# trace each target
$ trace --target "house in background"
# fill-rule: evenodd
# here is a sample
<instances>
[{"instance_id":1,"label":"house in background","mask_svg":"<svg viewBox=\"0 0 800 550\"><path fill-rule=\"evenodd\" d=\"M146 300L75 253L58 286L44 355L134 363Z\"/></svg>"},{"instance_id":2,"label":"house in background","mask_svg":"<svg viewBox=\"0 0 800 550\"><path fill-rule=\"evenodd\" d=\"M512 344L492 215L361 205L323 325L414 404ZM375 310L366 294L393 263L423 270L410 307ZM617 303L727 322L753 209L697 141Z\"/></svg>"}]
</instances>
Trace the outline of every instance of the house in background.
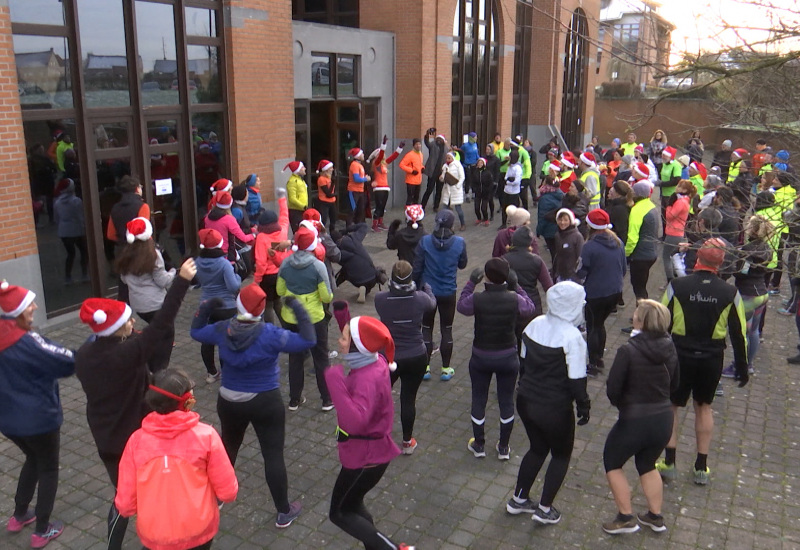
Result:
<instances>
[{"instance_id":1,"label":"house in background","mask_svg":"<svg viewBox=\"0 0 800 550\"><path fill-rule=\"evenodd\" d=\"M648 87L659 85L657 74L668 69L671 44L671 34L675 26L656 13L660 4L652 0L604 0L601 4L599 38L601 47L598 53L597 78L598 83L621 82L631 82L631 88L643 91Z\"/></svg>"}]
</instances>

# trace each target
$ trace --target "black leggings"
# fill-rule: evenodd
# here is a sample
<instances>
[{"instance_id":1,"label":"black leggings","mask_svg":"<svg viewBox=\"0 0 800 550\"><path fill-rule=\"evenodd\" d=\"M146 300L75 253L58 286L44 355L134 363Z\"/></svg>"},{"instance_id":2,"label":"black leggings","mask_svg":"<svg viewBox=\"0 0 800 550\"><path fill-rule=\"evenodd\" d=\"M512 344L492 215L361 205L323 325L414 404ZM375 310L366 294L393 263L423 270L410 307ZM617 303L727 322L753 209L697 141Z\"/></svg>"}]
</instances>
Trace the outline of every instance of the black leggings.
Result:
<instances>
[{"instance_id":1,"label":"black leggings","mask_svg":"<svg viewBox=\"0 0 800 550\"><path fill-rule=\"evenodd\" d=\"M297 232L299 228L299 226L303 219L303 210L290 209L288 210L290 225L293 234Z\"/></svg>"},{"instance_id":2,"label":"black leggings","mask_svg":"<svg viewBox=\"0 0 800 550\"><path fill-rule=\"evenodd\" d=\"M41 533L46 532L53 509L58 486L59 468L60 429L49 432L30 436L22 436L4 435L23 451L25 457L25 461L20 472L15 498L15 505L14 516L22 518L27 512L38 484L37 502L35 507L36 521L36 532Z\"/></svg>"},{"instance_id":3,"label":"black leggings","mask_svg":"<svg viewBox=\"0 0 800 550\"><path fill-rule=\"evenodd\" d=\"M169 365L174 342L174 322L169 328L161 333L159 341L152 348L152 352L147 364L151 373L166 369ZM141 318L150 325L158 311L150 312L136 312Z\"/></svg>"},{"instance_id":4,"label":"black leggings","mask_svg":"<svg viewBox=\"0 0 800 550\"><path fill-rule=\"evenodd\" d=\"M630 279L636 299L648 299L647 284L649 277L650 270L656 260L652 259L650 260L631 260L629 268L630 274Z\"/></svg>"},{"instance_id":5,"label":"black leggings","mask_svg":"<svg viewBox=\"0 0 800 550\"><path fill-rule=\"evenodd\" d=\"M217 410L221 426L221 439L232 465L234 465L248 425L252 424L256 433L264 462L265 476L271 495L279 513L288 513L290 509L288 498L288 480L284 457L285 427L285 410L280 388L259 393L253 399L243 402L228 401L221 396L218 397Z\"/></svg>"},{"instance_id":6,"label":"black leggings","mask_svg":"<svg viewBox=\"0 0 800 550\"><path fill-rule=\"evenodd\" d=\"M469 364L469 372L471 381L472 393L471 418L474 436L477 444L482 446L485 442L485 414L492 375L496 376L497 382L497 397L500 410L500 434L499 443L502 448L508 446L514 423L514 391L519 370L519 359L516 348L508 350L508 355L487 357L478 355L473 351Z\"/></svg>"},{"instance_id":7,"label":"black leggings","mask_svg":"<svg viewBox=\"0 0 800 550\"><path fill-rule=\"evenodd\" d=\"M281 307L282 307L281 301L276 289L278 273L272 274L265 274L259 284L266 295L267 302L264 314L264 320L277 326L279 324Z\"/></svg>"},{"instance_id":8,"label":"black leggings","mask_svg":"<svg viewBox=\"0 0 800 550\"><path fill-rule=\"evenodd\" d=\"M328 363L328 319L324 318L314 325L317 338L317 342L310 350L313 362L318 387L323 403L330 401L330 396L324 375L324 371ZM301 400L303 392L305 375L304 370L304 363L306 352L289 353L289 374L290 400L297 402ZM297 325L284 322L284 328L296 333L300 330Z\"/></svg>"},{"instance_id":9,"label":"black leggings","mask_svg":"<svg viewBox=\"0 0 800 550\"><path fill-rule=\"evenodd\" d=\"M671 409L657 414L634 418L619 419L609 432L604 448L603 455L604 468L606 472L622 468L631 457L635 457L635 466L640 477L655 469L655 462L666 446L671 436L674 417Z\"/></svg>"},{"instance_id":10,"label":"black leggings","mask_svg":"<svg viewBox=\"0 0 800 550\"><path fill-rule=\"evenodd\" d=\"M367 493L376 486L384 474L389 464L386 463L372 467L356 469L350 469L342 467L336 481L333 490L329 515L331 522L353 537L363 543L366 550L396 550L397 546L387 537L381 533L375 528L373 518L364 505L364 498Z\"/></svg>"},{"instance_id":11,"label":"black leggings","mask_svg":"<svg viewBox=\"0 0 800 550\"><path fill-rule=\"evenodd\" d=\"M373 215L373 220L375 219L382 218L384 215L389 193L388 191L376 191L373 193L375 204Z\"/></svg>"},{"instance_id":12,"label":"black leggings","mask_svg":"<svg viewBox=\"0 0 800 550\"><path fill-rule=\"evenodd\" d=\"M606 333L605 322L612 312L617 306L621 293L617 293L606 297L587 299L585 308L586 316L587 341L588 351L589 363L596 366L602 362L606 343Z\"/></svg>"},{"instance_id":13,"label":"black leggings","mask_svg":"<svg viewBox=\"0 0 800 550\"><path fill-rule=\"evenodd\" d=\"M212 344L201 344L201 356L206 369L209 374L216 374L219 372L215 365L215 346ZM211 324L223 320L229 319L235 316L237 310L234 308L220 308L212 310L209 319L209 324Z\"/></svg>"},{"instance_id":14,"label":"black leggings","mask_svg":"<svg viewBox=\"0 0 800 550\"><path fill-rule=\"evenodd\" d=\"M475 213L478 221L489 221L494 207L493 198L493 191L491 187L487 190L476 190L476 199L474 205Z\"/></svg>"},{"instance_id":15,"label":"black leggings","mask_svg":"<svg viewBox=\"0 0 800 550\"><path fill-rule=\"evenodd\" d=\"M348 196L350 211L348 214L346 224L348 228L351 225L364 222L365 218L365 192L360 192L348 191Z\"/></svg>"},{"instance_id":16,"label":"black leggings","mask_svg":"<svg viewBox=\"0 0 800 550\"><path fill-rule=\"evenodd\" d=\"M520 205L520 194L508 194L504 192L503 193L501 204L501 208L502 224L505 225L507 224L507 215L506 210L507 206L512 205L519 207Z\"/></svg>"},{"instance_id":17,"label":"black leggings","mask_svg":"<svg viewBox=\"0 0 800 550\"><path fill-rule=\"evenodd\" d=\"M433 350L433 326L435 319L437 309L440 317L440 327L441 339L440 350L442 358L442 368L449 368L453 348L452 327L454 319L457 301L455 292L450 296L435 296L437 307L423 316L423 324L422 328L423 336L429 358Z\"/></svg>"},{"instance_id":18,"label":"black leggings","mask_svg":"<svg viewBox=\"0 0 800 550\"><path fill-rule=\"evenodd\" d=\"M406 184L407 196L406 205L420 204L420 190L421 184L411 185L413 184Z\"/></svg>"},{"instance_id":19,"label":"black leggings","mask_svg":"<svg viewBox=\"0 0 800 550\"><path fill-rule=\"evenodd\" d=\"M107 550L121 550L129 521L129 518L122 517L116 508L112 497L112 501L107 518L107 535L108 537ZM121 459L122 453L108 453L100 451L99 455L105 467L114 488L118 486L119 464Z\"/></svg>"},{"instance_id":20,"label":"black leggings","mask_svg":"<svg viewBox=\"0 0 800 550\"><path fill-rule=\"evenodd\" d=\"M427 353L419 356L406 359L396 359L397 369L390 374L392 386L399 378L401 382L400 392L401 420L404 441L410 441L412 437L416 414L416 396L423 379L428 361Z\"/></svg>"},{"instance_id":21,"label":"black leggings","mask_svg":"<svg viewBox=\"0 0 800 550\"><path fill-rule=\"evenodd\" d=\"M546 458L550 453L551 459L546 472L540 502L542 506L551 506L567 474L574 443L575 419L572 409L554 410L539 405L520 394L517 399L517 410L527 433L531 447L521 461L514 495L519 498L528 499L531 488Z\"/></svg>"},{"instance_id":22,"label":"black leggings","mask_svg":"<svg viewBox=\"0 0 800 550\"><path fill-rule=\"evenodd\" d=\"M75 254L76 247L80 254L80 263L81 273L84 278L87 274L87 264L88 260L87 241L84 235L79 237L62 237L61 240L66 251L67 255L65 262L65 274L68 279L71 278L76 252Z\"/></svg>"},{"instance_id":23,"label":"black leggings","mask_svg":"<svg viewBox=\"0 0 800 550\"><path fill-rule=\"evenodd\" d=\"M427 181L425 193L423 195L421 204L425 210L427 207L427 203L432 193L434 196L434 201L433 205L434 209L438 209L441 201L442 190L444 184L438 180L438 174L430 176L427 176Z\"/></svg>"},{"instance_id":24,"label":"black leggings","mask_svg":"<svg viewBox=\"0 0 800 550\"><path fill-rule=\"evenodd\" d=\"M338 209L335 201L331 202L328 202L317 199L316 204L316 208L320 213L322 224L330 230L335 228L335 225L338 218Z\"/></svg>"},{"instance_id":25,"label":"black leggings","mask_svg":"<svg viewBox=\"0 0 800 550\"><path fill-rule=\"evenodd\" d=\"M526 178L521 180L520 193L520 201L523 208L527 209L529 208L528 197L528 191L530 187L530 178Z\"/></svg>"}]
</instances>

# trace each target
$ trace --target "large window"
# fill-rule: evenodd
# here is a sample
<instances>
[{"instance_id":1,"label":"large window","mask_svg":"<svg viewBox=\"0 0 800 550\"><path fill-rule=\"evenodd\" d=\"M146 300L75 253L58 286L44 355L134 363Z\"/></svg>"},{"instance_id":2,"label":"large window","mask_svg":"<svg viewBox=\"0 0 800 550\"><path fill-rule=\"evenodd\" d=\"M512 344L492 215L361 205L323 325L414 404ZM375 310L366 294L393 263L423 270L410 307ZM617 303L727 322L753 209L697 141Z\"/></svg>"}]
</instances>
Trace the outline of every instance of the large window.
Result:
<instances>
[{"instance_id":1,"label":"large window","mask_svg":"<svg viewBox=\"0 0 800 550\"><path fill-rule=\"evenodd\" d=\"M565 64L563 81L562 100L561 132L568 148L582 147L583 119L585 105L586 85L589 55L588 27L585 12L579 7L572 15L569 29L566 36L565 45Z\"/></svg>"},{"instance_id":2,"label":"large window","mask_svg":"<svg viewBox=\"0 0 800 550\"><path fill-rule=\"evenodd\" d=\"M500 50L496 0L484 0L474 2L470 0L458 0L454 21L453 37L452 112L451 133L453 143L460 143L460 137L471 131L477 132L479 141L488 143L496 130L497 112L498 67Z\"/></svg>"},{"instance_id":3,"label":"large window","mask_svg":"<svg viewBox=\"0 0 800 550\"><path fill-rule=\"evenodd\" d=\"M292 0L292 16L294 20L358 28L359 24L359 0Z\"/></svg>"},{"instance_id":4,"label":"large window","mask_svg":"<svg viewBox=\"0 0 800 550\"><path fill-rule=\"evenodd\" d=\"M512 106L512 132L516 135L527 133L529 99L530 71L532 56L531 48L532 36L533 8L530 0L522 0L517 3L516 16L513 95Z\"/></svg>"},{"instance_id":5,"label":"large window","mask_svg":"<svg viewBox=\"0 0 800 550\"><path fill-rule=\"evenodd\" d=\"M143 182L143 195L151 208L156 240L172 257L178 259L195 240L197 219L203 212L209 182L228 172L224 76L221 2L206 0L72 0L9 0L19 90L48 316L76 306L87 296L114 294L117 282L113 274L114 244L105 237L110 211L120 195L115 186L129 174ZM66 208L67 178L73 182L75 199L69 205L84 218L80 235L64 241L64 228L57 224L59 204ZM210 161L198 168L198 159Z\"/></svg>"},{"instance_id":6,"label":"large window","mask_svg":"<svg viewBox=\"0 0 800 550\"><path fill-rule=\"evenodd\" d=\"M626 60L634 62L638 60L640 31L639 23L634 24L618 24L613 27L612 54L621 57Z\"/></svg>"}]
</instances>

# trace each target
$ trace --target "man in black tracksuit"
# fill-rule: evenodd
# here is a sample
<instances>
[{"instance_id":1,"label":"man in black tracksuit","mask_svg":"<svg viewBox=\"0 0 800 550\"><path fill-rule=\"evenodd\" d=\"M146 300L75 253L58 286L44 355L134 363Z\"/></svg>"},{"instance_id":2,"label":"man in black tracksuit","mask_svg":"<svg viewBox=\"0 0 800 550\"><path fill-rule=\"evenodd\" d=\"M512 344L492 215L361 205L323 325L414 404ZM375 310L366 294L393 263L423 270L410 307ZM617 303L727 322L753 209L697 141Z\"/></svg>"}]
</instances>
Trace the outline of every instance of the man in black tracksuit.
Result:
<instances>
[{"instance_id":1,"label":"man in black tracksuit","mask_svg":"<svg viewBox=\"0 0 800 550\"><path fill-rule=\"evenodd\" d=\"M746 321L742 299L736 288L724 282L717 273L724 260L726 245L722 239L712 238L706 241L698 251L693 274L672 280L661 301L672 313L671 333L678 355L680 370L679 389L671 394L674 413L673 434L667 446L665 459L655 465L664 479L676 479L675 456L677 442L678 408L686 405L691 394L694 401L697 453L694 469L694 483L701 485L707 485L710 471L706 465L713 428L713 419L711 406L722 371L726 336L730 333L737 379L741 388L748 383L746 329Z\"/></svg>"}]
</instances>

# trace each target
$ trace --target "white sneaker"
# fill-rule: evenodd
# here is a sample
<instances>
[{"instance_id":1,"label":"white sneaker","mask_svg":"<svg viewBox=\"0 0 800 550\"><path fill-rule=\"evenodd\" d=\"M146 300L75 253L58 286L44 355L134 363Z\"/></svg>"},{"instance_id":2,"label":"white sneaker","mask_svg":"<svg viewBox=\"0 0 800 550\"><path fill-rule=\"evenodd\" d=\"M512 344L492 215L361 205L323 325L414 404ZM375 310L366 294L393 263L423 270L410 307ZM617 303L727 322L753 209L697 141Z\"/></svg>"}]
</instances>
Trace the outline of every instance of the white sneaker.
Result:
<instances>
[{"instance_id":1,"label":"white sneaker","mask_svg":"<svg viewBox=\"0 0 800 550\"><path fill-rule=\"evenodd\" d=\"M361 304L365 303L366 299L366 287L362 286L358 288L358 296L356 301Z\"/></svg>"},{"instance_id":2,"label":"white sneaker","mask_svg":"<svg viewBox=\"0 0 800 550\"><path fill-rule=\"evenodd\" d=\"M207 384L212 384L220 380L221 373L219 371L215 374L207 374L205 380Z\"/></svg>"}]
</instances>

